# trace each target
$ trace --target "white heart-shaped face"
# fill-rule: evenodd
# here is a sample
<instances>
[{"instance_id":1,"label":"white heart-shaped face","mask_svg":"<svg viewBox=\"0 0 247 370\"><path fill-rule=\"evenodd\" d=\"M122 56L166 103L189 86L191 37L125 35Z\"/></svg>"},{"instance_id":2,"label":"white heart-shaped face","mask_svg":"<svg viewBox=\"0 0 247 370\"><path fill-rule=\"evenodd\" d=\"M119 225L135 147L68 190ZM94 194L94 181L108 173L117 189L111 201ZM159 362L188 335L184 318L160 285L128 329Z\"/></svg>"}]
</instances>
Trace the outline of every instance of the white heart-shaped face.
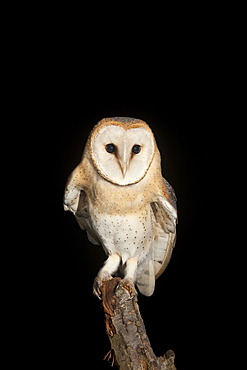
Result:
<instances>
[{"instance_id":1,"label":"white heart-shaped face","mask_svg":"<svg viewBox=\"0 0 247 370\"><path fill-rule=\"evenodd\" d=\"M139 182L144 177L148 170L153 158L155 145L153 136L150 130L149 130L144 127L137 127L126 129L118 125L111 125L103 126L93 137L90 147L90 151L92 159L98 171L106 180L119 185L129 185Z\"/></svg>"}]
</instances>

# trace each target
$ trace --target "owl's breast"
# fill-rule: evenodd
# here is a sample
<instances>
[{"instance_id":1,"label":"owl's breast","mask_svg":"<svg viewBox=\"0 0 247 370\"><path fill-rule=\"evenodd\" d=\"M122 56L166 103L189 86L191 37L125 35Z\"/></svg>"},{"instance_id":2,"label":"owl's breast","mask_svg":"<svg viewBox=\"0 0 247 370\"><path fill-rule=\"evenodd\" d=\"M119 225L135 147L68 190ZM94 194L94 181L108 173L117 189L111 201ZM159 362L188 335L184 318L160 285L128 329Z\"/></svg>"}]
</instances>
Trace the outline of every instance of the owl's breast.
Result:
<instances>
[{"instance_id":1,"label":"owl's breast","mask_svg":"<svg viewBox=\"0 0 247 370\"><path fill-rule=\"evenodd\" d=\"M89 201L89 212L93 229L107 253L117 253L121 256L123 264L128 258L138 255L138 259L143 259L148 253L152 243L154 235L154 230L151 212L151 208L149 204L136 199L129 199L124 203L120 196L116 197L115 194L111 194L111 196L107 199L102 195L98 202L95 198L93 202Z\"/></svg>"},{"instance_id":2,"label":"owl's breast","mask_svg":"<svg viewBox=\"0 0 247 370\"><path fill-rule=\"evenodd\" d=\"M137 184L130 186L118 186L114 184L110 183L106 181L100 177L98 177L96 183L92 186L88 195L88 199L91 203L93 208L97 208L98 212L103 212L109 214L121 214L123 215L128 214L137 213L141 210L149 205L153 198L153 193L149 190L153 187L146 186L144 180Z\"/></svg>"}]
</instances>

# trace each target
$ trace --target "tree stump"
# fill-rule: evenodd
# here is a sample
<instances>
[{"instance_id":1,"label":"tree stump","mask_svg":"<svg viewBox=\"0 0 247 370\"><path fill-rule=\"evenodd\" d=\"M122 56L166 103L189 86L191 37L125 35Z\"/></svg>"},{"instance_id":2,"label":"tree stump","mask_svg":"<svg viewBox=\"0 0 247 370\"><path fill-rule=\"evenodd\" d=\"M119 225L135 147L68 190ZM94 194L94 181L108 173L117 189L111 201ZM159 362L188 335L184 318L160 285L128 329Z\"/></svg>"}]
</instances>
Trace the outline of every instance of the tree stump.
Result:
<instances>
[{"instance_id":1,"label":"tree stump","mask_svg":"<svg viewBox=\"0 0 247 370\"><path fill-rule=\"evenodd\" d=\"M169 349L163 357L156 357L151 347L149 339L147 335L143 320L140 313L135 289L133 285L130 281L121 280L120 278L116 277L104 282L102 286L102 302L106 320L105 321L107 334L111 344L111 349L106 356L111 363L117 366L121 370L140 370L144 369L149 370L159 369L160 370L176 370L174 363L175 353Z\"/></svg>"}]
</instances>

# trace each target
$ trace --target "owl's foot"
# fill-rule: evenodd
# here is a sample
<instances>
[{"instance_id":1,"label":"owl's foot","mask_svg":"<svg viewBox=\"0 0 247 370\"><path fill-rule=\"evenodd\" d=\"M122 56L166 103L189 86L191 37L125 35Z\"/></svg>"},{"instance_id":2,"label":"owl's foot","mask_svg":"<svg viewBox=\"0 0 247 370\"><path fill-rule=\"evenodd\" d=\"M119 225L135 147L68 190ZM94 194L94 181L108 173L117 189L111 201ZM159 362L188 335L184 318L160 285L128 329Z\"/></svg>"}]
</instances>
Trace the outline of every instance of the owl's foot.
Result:
<instances>
[{"instance_id":1,"label":"owl's foot","mask_svg":"<svg viewBox=\"0 0 247 370\"><path fill-rule=\"evenodd\" d=\"M101 300L102 293L101 288L102 290L102 285L104 281L107 281L112 279L112 276L108 273L104 272L106 273L102 273L98 274L94 281L93 287L93 291L94 295L95 295Z\"/></svg>"},{"instance_id":2,"label":"owl's foot","mask_svg":"<svg viewBox=\"0 0 247 370\"><path fill-rule=\"evenodd\" d=\"M103 282L106 281L111 280L112 278L111 274L115 272L117 269L119 265L120 261L120 256L117 254L112 254L108 256L108 258L104 264L104 265L100 271L95 279L93 286L93 291L96 296L100 299L101 299L102 294L101 290Z\"/></svg>"},{"instance_id":3,"label":"owl's foot","mask_svg":"<svg viewBox=\"0 0 247 370\"><path fill-rule=\"evenodd\" d=\"M128 292L129 296L128 300L131 299L133 299L138 294L135 288L135 285L133 280L128 278L123 278L119 283L116 289L123 288Z\"/></svg>"}]
</instances>

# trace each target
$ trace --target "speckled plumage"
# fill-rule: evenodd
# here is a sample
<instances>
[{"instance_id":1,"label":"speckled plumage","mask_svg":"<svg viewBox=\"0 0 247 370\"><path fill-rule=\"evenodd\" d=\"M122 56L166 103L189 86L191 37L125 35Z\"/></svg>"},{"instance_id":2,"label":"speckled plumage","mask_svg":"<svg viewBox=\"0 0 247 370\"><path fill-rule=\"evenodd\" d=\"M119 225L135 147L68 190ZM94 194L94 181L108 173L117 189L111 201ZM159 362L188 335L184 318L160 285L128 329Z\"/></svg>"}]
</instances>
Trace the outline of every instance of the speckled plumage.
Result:
<instances>
[{"instance_id":1,"label":"speckled plumage","mask_svg":"<svg viewBox=\"0 0 247 370\"><path fill-rule=\"evenodd\" d=\"M112 274L120 268L124 268L124 277L136 283L139 291L145 295L149 296L154 292L155 280L165 269L170 259L172 250L175 244L177 215L175 194L168 182L162 177L160 159L160 154L150 127L142 120L125 117L104 118L93 128L85 147L81 161L69 177L65 191L64 200L64 208L73 212L81 228L86 230L90 242L102 245L108 257L104 265L97 275L94 291L98 296L100 286L103 280L110 279ZM108 153L106 149L107 144L114 144L114 153ZM136 154L132 152L135 145L140 146L140 152Z\"/></svg>"}]
</instances>

